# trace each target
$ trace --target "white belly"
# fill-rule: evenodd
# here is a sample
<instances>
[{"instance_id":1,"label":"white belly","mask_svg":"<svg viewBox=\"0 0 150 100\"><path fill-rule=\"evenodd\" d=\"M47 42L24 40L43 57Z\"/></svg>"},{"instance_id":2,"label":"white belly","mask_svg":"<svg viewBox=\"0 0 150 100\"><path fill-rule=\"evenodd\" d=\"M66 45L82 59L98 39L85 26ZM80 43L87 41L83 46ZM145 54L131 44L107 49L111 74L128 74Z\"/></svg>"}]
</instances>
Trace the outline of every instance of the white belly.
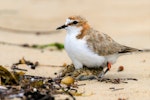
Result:
<instances>
[{"instance_id":1,"label":"white belly","mask_svg":"<svg viewBox=\"0 0 150 100\"><path fill-rule=\"evenodd\" d=\"M99 67L103 65L103 64L107 62L105 57L104 56L100 56L91 51L88 47L88 45L87 45L85 40L83 39L75 39L77 38L72 35L68 34L67 35L65 41L65 49L72 61L75 66L76 69L82 68L83 66L84 65L88 67Z\"/></svg>"}]
</instances>

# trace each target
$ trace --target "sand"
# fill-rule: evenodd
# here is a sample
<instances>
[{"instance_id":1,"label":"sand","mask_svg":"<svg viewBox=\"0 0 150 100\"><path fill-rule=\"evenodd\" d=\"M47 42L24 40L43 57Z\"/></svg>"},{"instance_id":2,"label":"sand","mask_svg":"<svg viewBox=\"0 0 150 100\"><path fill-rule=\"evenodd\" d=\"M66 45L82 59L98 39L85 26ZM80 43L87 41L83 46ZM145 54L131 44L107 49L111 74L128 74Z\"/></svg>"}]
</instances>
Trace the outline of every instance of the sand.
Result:
<instances>
[{"instance_id":1,"label":"sand","mask_svg":"<svg viewBox=\"0 0 150 100\"><path fill-rule=\"evenodd\" d=\"M66 18L71 15L81 15L85 17L89 22L91 26L100 31L104 32L108 34L119 43L133 47L141 49L150 48L150 0L127 0L123 1L117 0L104 0L106 1L98 0L59 0L26 0L22 1L16 0L4 0L0 2L0 41L18 44L22 44L26 43L31 44L44 44L56 42L64 43L64 39L66 34L65 31L55 31L56 28L64 23ZM86 95L87 94L94 94L90 96L83 96L75 97L79 100L92 100L118 100L118 98L123 98L129 100L150 100L150 53L142 53L138 54L127 55L120 57L109 72L105 76L105 78L135 78L139 81L128 81L128 84L123 83L119 84L105 83L99 82L95 80L87 81L82 81L78 84L86 83L86 85L79 88L80 91L84 91ZM44 65L61 65L65 63L70 64L71 61L64 50L60 51L56 50L54 51L44 50L43 54L40 50L25 48L16 46L4 45L0 44L0 50L1 48L0 57L0 64L2 65L9 66L16 62L23 57L28 60L33 61L38 61ZM57 72L62 68L56 67L39 66L36 70L30 70L29 68L26 74L46 76L54 76L54 72ZM37 35L29 31L53 31L49 33L51 34ZM125 69L123 72L117 72L117 70L120 65L123 65ZM112 91L109 87L122 88L124 90ZM18 30L20 32L15 32L4 29Z\"/></svg>"}]
</instances>

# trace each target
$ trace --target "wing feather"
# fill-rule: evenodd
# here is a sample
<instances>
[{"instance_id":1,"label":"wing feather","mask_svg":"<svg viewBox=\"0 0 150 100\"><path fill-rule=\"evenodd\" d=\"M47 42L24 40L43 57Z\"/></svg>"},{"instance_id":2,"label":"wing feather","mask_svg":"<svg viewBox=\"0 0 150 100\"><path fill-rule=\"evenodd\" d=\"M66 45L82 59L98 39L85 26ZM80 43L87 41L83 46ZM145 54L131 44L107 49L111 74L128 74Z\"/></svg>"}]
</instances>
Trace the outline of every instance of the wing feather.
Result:
<instances>
[{"instance_id":1,"label":"wing feather","mask_svg":"<svg viewBox=\"0 0 150 100\"><path fill-rule=\"evenodd\" d=\"M136 51L140 51L137 49L133 48L122 45L116 42L109 36L107 34L101 33L95 30L91 29L87 32L86 40L87 38L87 43L90 49L98 54L102 56L105 56L115 54L127 53Z\"/></svg>"}]
</instances>

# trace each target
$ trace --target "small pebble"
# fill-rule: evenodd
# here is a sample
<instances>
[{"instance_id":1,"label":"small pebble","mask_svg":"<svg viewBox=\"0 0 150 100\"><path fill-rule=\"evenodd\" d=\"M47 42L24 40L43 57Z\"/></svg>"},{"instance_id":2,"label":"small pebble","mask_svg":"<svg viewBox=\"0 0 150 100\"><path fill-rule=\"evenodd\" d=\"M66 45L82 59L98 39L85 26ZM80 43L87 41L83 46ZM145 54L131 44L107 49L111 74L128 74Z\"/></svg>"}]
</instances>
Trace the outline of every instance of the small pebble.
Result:
<instances>
[{"instance_id":1,"label":"small pebble","mask_svg":"<svg viewBox=\"0 0 150 100\"><path fill-rule=\"evenodd\" d=\"M30 79L32 83L33 82L36 80L33 78Z\"/></svg>"},{"instance_id":2,"label":"small pebble","mask_svg":"<svg viewBox=\"0 0 150 100\"><path fill-rule=\"evenodd\" d=\"M57 72L55 72L54 75L57 75Z\"/></svg>"},{"instance_id":3,"label":"small pebble","mask_svg":"<svg viewBox=\"0 0 150 100\"><path fill-rule=\"evenodd\" d=\"M119 66L118 71L119 72L123 71L124 70L124 66Z\"/></svg>"},{"instance_id":4,"label":"small pebble","mask_svg":"<svg viewBox=\"0 0 150 100\"><path fill-rule=\"evenodd\" d=\"M32 91L37 92L37 89L35 88L32 89L34 90Z\"/></svg>"},{"instance_id":5,"label":"small pebble","mask_svg":"<svg viewBox=\"0 0 150 100\"><path fill-rule=\"evenodd\" d=\"M61 81L62 84L69 85L74 84L74 79L70 76L66 76L68 77L63 78Z\"/></svg>"}]
</instances>

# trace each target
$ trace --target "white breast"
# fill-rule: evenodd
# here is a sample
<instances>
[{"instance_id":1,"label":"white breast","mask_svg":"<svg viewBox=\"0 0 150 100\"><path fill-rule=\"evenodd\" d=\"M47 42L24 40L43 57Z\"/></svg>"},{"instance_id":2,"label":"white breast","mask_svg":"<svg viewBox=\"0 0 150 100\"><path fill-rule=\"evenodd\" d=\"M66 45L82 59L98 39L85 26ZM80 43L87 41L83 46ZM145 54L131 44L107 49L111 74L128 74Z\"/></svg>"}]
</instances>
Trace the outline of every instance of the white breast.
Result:
<instances>
[{"instance_id":1,"label":"white breast","mask_svg":"<svg viewBox=\"0 0 150 100\"><path fill-rule=\"evenodd\" d=\"M65 49L72 61L75 66L76 69L82 68L83 66L84 65L88 67L98 67L104 64L105 62L106 64L106 60L105 57L101 56L98 55L93 52L89 49L85 39L84 38L82 39L77 39L76 36L81 33L80 32L81 29L77 28L79 29L70 29L70 28L65 30L67 30L67 35L65 41ZM74 27L70 27L72 28Z\"/></svg>"}]
</instances>

